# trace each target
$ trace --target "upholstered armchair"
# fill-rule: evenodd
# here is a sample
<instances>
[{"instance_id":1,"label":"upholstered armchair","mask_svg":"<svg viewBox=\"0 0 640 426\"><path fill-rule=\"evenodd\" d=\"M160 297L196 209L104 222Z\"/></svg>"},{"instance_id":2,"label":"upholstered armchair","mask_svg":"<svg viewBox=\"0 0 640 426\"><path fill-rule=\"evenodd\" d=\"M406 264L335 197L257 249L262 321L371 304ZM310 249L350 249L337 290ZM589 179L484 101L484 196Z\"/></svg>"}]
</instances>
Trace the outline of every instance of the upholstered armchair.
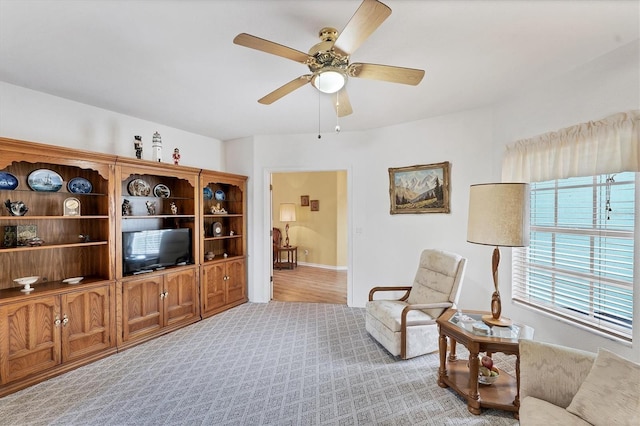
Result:
<instances>
[{"instance_id":1,"label":"upholstered armchair","mask_svg":"<svg viewBox=\"0 0 640 426\"><path fill-rule=\"evenodd\" d=\"M456 307L466 267L466 259L456 254L439 250L427 249L422 252L418 269L412 286L388 287L374 287L369 294L369 300L366 305L366 331L393 355L406 359L411 358L438 350L438 339L439 335L436 320L447 308ZM376 297L376 293L404 291L403 297L396 300L383 300Z\"/></svg>"}]
</instances>

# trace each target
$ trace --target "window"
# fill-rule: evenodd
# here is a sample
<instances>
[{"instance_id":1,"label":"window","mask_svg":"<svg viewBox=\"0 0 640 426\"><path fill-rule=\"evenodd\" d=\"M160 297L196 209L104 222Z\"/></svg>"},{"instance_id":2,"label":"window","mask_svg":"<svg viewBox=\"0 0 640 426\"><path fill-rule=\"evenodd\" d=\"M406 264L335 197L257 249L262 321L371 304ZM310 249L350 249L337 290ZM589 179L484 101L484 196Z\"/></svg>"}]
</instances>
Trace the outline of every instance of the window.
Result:
<instances>
[{"instance_id":1,"label":"window","mask_svg":"<svg viewBox=\"0 0 640 426\"><path fill-rule=\"evenodd\" d=\"M635 190L637 174L632 172L588 177L576 177L531 183L531 239L529 247L513 250L513 299L552 314L624 340L631 341L633 316Z\"/></svg>"}]
</instances>

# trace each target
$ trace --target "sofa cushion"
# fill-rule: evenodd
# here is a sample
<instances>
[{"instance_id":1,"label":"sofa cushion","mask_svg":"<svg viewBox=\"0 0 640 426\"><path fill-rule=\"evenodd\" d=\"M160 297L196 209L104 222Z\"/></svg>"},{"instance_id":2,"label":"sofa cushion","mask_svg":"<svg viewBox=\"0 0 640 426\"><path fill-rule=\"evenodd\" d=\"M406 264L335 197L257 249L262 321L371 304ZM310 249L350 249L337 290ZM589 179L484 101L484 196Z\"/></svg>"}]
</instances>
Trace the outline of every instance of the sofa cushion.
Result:
<instances>
[{"instance_id":1,"label":"sofa cushion","mask_svg":"<svg viewBox=\"0 0 640 426\"><path fill-rule=\"evenodd\" d=\"M535 426L546 425L550 426L554 425L573 426L587 426L591 424L572 414L565 409L540 399L532 397L526 397L521 402L519 410L519 416L520 426L524 426L531 425Z\"/></svg>"},{"instance_id":2,"label":"sofa cushion","mask_svg":"<svg viewBox=\"0 0 640 426\"><path fill-rule=\"evenodd\" d=\"M640 364L635 363L605 349L601 348L587 377L578 390L567 410L572 413L595 425L640 425L640 398L638 392L640 388Z\"/></svg>"}]
</instances>

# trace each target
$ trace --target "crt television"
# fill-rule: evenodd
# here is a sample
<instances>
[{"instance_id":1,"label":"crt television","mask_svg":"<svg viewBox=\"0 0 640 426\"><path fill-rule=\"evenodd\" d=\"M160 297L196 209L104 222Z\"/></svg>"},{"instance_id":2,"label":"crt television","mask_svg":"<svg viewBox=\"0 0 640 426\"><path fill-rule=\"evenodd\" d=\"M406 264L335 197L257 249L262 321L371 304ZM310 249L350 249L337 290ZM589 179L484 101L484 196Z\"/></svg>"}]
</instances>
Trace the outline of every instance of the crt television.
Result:
<instances>
[{"instance_id":1,"label":"crt television","mask_svg":"<svg viewBox=\"0 0 640 426\"><path fill-rule=\"evenodd\" d=\"M191 263L192 255L191 251L192 243L191 228L181 228L179 229L166 229L123 232L122 236L123 254L123 274L128 275L181 264Z\"/></svg>"}]
</instances>

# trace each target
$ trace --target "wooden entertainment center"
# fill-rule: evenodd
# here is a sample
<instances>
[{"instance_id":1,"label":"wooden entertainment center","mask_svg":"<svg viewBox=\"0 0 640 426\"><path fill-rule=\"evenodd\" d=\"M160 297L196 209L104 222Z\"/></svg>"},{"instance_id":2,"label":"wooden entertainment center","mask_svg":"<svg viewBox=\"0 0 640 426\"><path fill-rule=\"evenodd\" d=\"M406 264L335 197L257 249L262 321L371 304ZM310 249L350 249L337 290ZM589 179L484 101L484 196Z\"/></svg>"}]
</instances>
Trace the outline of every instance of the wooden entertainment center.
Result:
<instances>
[{"instance_id":1,"label":"wooden entertainment center","mask_svg":"<svg viewBox=\"0 0 640 426\"><path fill-rule=\"evenodd\" d=\"M0 236L0 397L213 315L247 301L246 262L246 176L163 163L159 163L11 139L0 138ZM123 255L123 234L167 229L189 229L179 232L190 236L189 258L143 266L132 272L128 269L136 253ZM12 215L5 203L9 200L29 209L22 215ZM38 276L30 291L13 281L17 278ZM79 283L67 280L81 277Z\"/></svg>"}]
</instances>

